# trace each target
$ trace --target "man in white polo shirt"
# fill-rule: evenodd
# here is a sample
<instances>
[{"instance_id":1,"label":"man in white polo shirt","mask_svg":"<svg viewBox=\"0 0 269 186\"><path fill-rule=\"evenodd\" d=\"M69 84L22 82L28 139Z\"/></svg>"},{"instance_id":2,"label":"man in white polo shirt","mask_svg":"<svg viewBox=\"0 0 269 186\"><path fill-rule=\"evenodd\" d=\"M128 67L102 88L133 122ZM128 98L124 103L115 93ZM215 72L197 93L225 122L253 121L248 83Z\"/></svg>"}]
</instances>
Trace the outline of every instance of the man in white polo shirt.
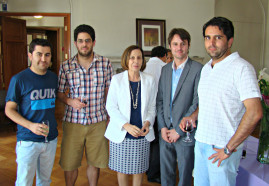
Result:
<instances>
[{"instance_id":1,"label":"man in white polo shirt","mask_svg":"<svg viewBox=\"0 0 269 186\"><path fill-rule=\"evenodd\" d=\"M203 26L203 33L206 51L212 59L203 67L198 88L199 106L195 112L189 117L184 118L180 124L180 128L184 130L186 120L191 121L195 126L195 122L198 118L197 130L195 136L196 141L195 148L194 185L203 186L213 185L224 186L235 185L237 173L242 152L242 143L251 133L262 116L262 109L260 101L261 96L257 82L257 78L253 66L245 60L239 56L237 52L231 53L231 47L233 43L234 35L234 28L231 21L222 17L214 17Z\"/></svg>"},{"instance_id":2,"label":"man in white polo shirt","mask_svg":"<svg viewBox=\"0 0 269 186\"><path fill-rule=\"evenodd\" d=\"M147 63L146 66L145 70L142 72L145 72L154 76L155 82L158 87L158 85L159 80L161 73L162 67L167 64L164 62L166 61L167 53L167 49L162 46L156 46L158 47L154 47L151 52L151 57Z\"/></svg>"},{"instance_id":3,"label":"man in white polo shirt","mask_svg":"<svg viewBox=\"0 0 269 186\"><path fill-rule=\"evenodd\" d=\"M157 118L155 120L154 128L155 140L151 142L150 147L150 155L149 168L147 172L147 177L149 182L154 182L161 183L160 176L160 157L159 140L159 136ZM151 57L147 63L144 72L151 74L154 78L155 82L158 88L158 85L161 74L162 67L167 64L165 63L167 56L167 49L162 46L157 46L152 49L151 53Z\"/></svg>"}]
</instances>

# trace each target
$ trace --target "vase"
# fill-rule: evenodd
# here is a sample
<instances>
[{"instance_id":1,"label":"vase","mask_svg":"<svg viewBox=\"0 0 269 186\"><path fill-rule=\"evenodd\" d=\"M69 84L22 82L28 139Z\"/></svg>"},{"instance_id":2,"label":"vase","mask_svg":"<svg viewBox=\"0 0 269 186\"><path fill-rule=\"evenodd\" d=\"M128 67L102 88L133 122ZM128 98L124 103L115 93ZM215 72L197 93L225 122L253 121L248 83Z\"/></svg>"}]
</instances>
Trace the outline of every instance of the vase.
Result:
<instances>
[{"instance_id":1,"label":"vase","mask_svg":"<svg viewBox=\"0 0 269 186\"><path fill-rule=\"evenodd\" d=\"M269 164L269 108L266 103L262 99L263 113L263 118L261 119L260 126L260 130L259 145L257 155L257 160L261 163L265 164Z\"/></svg>"}]
</instances>

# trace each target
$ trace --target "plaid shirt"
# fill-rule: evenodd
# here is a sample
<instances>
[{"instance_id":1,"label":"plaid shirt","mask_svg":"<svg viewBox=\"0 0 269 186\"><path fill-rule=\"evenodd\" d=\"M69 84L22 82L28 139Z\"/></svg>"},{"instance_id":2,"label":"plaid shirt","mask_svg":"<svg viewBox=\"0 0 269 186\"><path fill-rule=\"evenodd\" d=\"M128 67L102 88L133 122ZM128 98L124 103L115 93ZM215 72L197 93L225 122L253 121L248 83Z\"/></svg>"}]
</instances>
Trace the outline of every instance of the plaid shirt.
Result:
<instances>
[{"instance_id":1,"label":"plaid shirt","mask_svg":"<svg viewBox=\"0 0 269 186\"><path fill-rule=\"evenodd\" d=\"M83 124L84 125L88 124L97 123L107 119L107 114L105 108L105 89L109 87L113 73L112 68L111 62L106 58L98 55L94 53L93 61L90 66L88 70L87 70L80 65L77 60L77 56L74 57L62 63L60 69L59 74L58 87L59 87L58 91L64 93L66 92L69 98L78 98L85 95L88 100L86 108L86 112L81 110L77 110L70 106L66 104L65 110L65 114L63 120L67 122Z\"/></svg>"}]
</instances>

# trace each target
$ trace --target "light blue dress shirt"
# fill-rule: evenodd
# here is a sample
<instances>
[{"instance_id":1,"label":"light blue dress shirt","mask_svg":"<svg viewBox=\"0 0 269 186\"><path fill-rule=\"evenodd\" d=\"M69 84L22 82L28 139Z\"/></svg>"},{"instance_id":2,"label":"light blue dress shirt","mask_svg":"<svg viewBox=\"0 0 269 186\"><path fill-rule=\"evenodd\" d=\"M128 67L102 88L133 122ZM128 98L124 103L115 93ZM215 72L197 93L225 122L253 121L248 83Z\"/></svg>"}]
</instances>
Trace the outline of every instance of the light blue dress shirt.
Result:
<instances>
[{"instance_id":1,"label":"light blue dress shirt","mask_svg":"<svg viewBox=\"0 0 269 186\"><path fill-rule=\"evenodd\" d=\"M175 62L173 60L172 69L172 81L171 92L170 109L170 120L172 124L172 102L177 86L183 70L188 59L188 56L187 59L180 65L176 68L175 66Z\"/></svg>"}]
</instances>

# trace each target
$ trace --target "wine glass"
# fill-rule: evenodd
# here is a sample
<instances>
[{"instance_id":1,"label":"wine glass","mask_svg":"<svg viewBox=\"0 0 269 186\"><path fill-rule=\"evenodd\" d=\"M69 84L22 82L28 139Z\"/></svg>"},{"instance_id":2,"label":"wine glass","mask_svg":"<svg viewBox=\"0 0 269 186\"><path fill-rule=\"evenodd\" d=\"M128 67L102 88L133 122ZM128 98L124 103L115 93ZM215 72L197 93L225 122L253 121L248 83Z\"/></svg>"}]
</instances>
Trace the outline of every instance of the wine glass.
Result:
<instances>
[{"instance_id":1,"label":"wine glass","mask_svg":"<svg viewBox=\"0 0 269 186\"><path fill-rule=\"evenodd\" d=\"M80 99L80 101L86 105L87 105L88 101L87 97L83 95L82 95ZM84 113L86 113L86 108L84 107L80 109L82 110L81 111Z\"/></svg>"},{"instance_id":2,"label":"wine glass","mask_svg":"<svg viewBox=\"0 0 269 186\"><path fill-rule=\"evenodd\" d=\"M245 140L244 143L243 147L242 154L241 158L244 159L246 158L247 148L247 140Z\"/></svg>"},{"instance_id":3,"label":"wine glass","mask_svg":"<svg viewBox=\"0 0 269 186\"><path fill-rule=\"evenodd\" d=\"M45 143L48 143L48 138L47 137L49 133L49 126L49 121L48 120L44 120L43 122L42 120L42 124L47 125L48 127L48 128L45 128L45 129L47 132L43 134L46 134L45 139Z\"/></svg>"},{"instance_id":4,"label":"wine glass","mask_svg":"<svg viewBox=\"0 0 269 186\"><path fill-rule=\"evenodd\" d=\"M185 129L186 131L186 137L182 140L187 143L191 143L193 141L190 137L190 132L194 131L193 130L193 126L191 122L187 121Z\"/></svg>"}]
</instances>

